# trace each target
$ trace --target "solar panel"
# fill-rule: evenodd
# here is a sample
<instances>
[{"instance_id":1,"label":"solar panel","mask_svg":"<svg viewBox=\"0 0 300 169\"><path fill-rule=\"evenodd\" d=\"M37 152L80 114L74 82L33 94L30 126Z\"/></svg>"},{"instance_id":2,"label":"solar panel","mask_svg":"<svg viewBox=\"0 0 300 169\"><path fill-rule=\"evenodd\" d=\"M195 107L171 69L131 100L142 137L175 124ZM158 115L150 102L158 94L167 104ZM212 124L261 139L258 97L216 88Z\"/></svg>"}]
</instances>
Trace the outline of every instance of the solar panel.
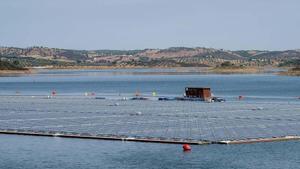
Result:
<instances>
[{"instance_id":1,"label":"solar panel","mask_svg":"<svg viewBox=\"0 0 300 169\"><path fill-rule=\"evenodd\" d=\"M11 129L41 131L54 131L97 134L118 135L133 137L146 137L183 139L204 140L216 141L223 140L234 140L254 138L266 138L290 135L300 135L300 104L299 100L289 101L271 100L269 103L264 100L238 101L231 101L223 103L212 103L181 101L168 101L164 102L152 100L130 100L126 101L116 100L104 100L81 97L72 98L72 96L64 97L59 97L52 99L45 99L41 97L17 96L0 96L0 129Z\"/></svg>"}]
</instances>

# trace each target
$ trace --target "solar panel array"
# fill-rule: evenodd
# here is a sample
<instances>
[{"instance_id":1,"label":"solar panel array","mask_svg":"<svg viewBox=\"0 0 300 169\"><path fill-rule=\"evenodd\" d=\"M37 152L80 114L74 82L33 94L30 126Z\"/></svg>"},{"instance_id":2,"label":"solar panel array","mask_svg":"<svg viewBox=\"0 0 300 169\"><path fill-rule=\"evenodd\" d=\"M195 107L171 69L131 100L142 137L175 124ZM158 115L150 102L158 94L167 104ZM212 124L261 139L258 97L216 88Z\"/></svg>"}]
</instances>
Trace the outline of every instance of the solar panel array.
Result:
<instances>
[{"instance_id":1,"label":"solar panel array","mask_svg":"<svg viewBox=\"0 0 300 169\"><path fill-rule=\"evenodd\" d=\"M210 103L186 101L160 101L154 100L136 101L130 100L124 101L115 99L103 100L86 97L58 96L54 98L50 98L39 96L34 97L28 96L0 96L0 129L11 129L37 131L68 132L83 133L95 135L100 134L133 137L175 139L202 140L216 141L225 140L235 140L257 138L266 138L295 135L300 135L300 100L295 99L287 100L272 100L230 101L223 103Z\"/></svg>"}]
</instances>

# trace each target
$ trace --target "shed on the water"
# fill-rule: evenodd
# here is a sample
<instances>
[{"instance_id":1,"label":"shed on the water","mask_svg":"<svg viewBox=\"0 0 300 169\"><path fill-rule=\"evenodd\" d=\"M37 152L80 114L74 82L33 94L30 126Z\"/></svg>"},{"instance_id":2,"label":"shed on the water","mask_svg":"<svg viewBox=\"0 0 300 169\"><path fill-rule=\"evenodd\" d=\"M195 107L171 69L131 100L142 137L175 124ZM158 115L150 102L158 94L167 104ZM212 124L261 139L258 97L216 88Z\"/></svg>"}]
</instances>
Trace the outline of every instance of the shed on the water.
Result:
<instances>
[{"instance_id":1,"label":"shed on the water","mask_svg":"<svg viewBox=\"0 0 300 169\"><path fill-rule=\"evenodd\" d=\"M186 97L193 98L200 98L204 100L207 100L211 98L211 93L210 88L204 87L186 87L185 89L185 93Z\"/></svg>"}]
</instances>

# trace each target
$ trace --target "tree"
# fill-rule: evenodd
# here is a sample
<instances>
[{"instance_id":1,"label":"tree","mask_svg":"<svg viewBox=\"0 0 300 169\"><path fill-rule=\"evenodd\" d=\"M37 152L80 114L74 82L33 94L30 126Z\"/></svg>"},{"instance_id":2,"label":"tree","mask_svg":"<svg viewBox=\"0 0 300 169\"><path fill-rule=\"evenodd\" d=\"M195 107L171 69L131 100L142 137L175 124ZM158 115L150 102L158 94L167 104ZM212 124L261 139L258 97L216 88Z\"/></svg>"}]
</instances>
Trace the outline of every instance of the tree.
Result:
<instances>
[{"instance_id":1,"label":"tree","mask_svg":"<svg viewBox=\"0 0 300 169\"><path fill-rule=\"evenodd\" d=\"M21 63L17 60L16 60L14 61L13 62L14 65L19 65Z\"/></svg>"},{"instance_id":2,"label":"tree","mask_svg":"<svg viewBox=\"0 0 300 169\"><path fill-rule=\"evenodd\" d=\"M226 61L222 63L221 66L222 67L229 67L235 65L233 64L229 61Z\"/></svg>"}]
</instances>

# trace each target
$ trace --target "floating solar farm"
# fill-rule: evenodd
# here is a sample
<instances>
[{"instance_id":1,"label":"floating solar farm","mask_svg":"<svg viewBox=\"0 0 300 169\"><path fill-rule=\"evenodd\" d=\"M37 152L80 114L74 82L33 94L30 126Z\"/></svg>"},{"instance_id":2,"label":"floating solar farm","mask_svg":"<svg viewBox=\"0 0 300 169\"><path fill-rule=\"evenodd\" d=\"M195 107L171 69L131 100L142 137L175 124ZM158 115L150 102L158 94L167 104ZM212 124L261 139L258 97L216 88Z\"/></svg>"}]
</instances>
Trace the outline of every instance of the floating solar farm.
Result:
<instances>
[{"instance_id":1,"label":"floating solar farm","mask_svg":"<svg viewBox=\"0 0 300 169\"><path fill-rule=\"evenodd\" d=\"M300 135L300 99L276 100L269 101L264 99L258 100L233 100L221 103L210 103L195 101L159 101L154 99L146 100L122 100L121 98L105 99L95 99L95 97L75 96L57 96L49 98L42 96L0 96L0 127L1 133L55 136L63 136L85 138L114 139L138 141L150 141L173 143L180 143L184 142L193 143L228 143L229 141L248 140L264 140L281 138L288 139L298 139Z\"/></svg>"}]
</instances>

